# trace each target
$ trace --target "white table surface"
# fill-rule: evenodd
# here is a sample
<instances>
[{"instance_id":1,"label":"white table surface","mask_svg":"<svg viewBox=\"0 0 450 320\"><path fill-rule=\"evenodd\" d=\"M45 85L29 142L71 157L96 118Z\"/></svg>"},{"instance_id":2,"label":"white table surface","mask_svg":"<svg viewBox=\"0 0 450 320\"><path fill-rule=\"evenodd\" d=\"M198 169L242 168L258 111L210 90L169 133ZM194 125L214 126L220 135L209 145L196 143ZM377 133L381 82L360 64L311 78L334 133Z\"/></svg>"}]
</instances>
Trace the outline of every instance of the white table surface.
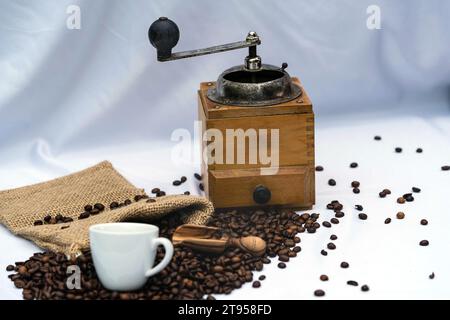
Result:
<instances>
[{"instance_id":1,"label":"white table surface","mask_svg":"<svg viewBox=\"0 0 450 320\"><path fill-rule=\"evenodd\" d=\"M418 103L415 108L406 105L393 112L385 111L348 115L318 115L316 123L316 163L324 166L325 170L316 174L317 202L312 212L321 213L321 219L331 219L333 212L325 209L327 202L337 199L343 203L346 216L330 229L322 228L315 234L301 234L302 253L290 262L285 270L278 269L274 260L259 273L267 276L258 290L249 284L227 296L217 298L244 299L312 299L314 290L321 288L326 291L325 299L450 299L450 236L448 230L450 223L449 201L450 193L450 172L441 171L441 165L450 165L450 110L445 105L432 107L426 103ZM159 185L169 192L181 191L171 186L171 181L182 174L192 177L195 166L173 166L166 160L173 144L165 140L159 144L131 143L126 146L112 146L94 150L81 150L55 155L45 141L37 140L16 148L29 148L29 159L4 159L0 168L0 188L5 189L42 181L84 168L105 159L110 160L116 168L138 186L149 189ZM5 270L7 264L26 259L39 249L30 242L16 237L0 225L0 299L21 299L21 291L14 288ZM420 187L423 191L415 196L416 201L402 205L396 203L396 197L411 191L412 186ZM331 234L338 235L337 248L325 257L320 254L321 249L325 248ZM367 221L358 220L354 204L362 204L369 217ZM364 293L358 288L345 285L348 280L370 285L370 292ZM361 181L361 193L355 196L349 186L352 179ZM392 190L392 195L380 200L377 193L386 187ZM395 214L401 210L407 215L404 220L395 220ZM418 242L423 239L430 240L430 247L420 247ZM340 269L340 261L349 261L350 269ZM336 178L337 186L331 187L326 184L329 178ZM327 274L331 280L325 283L319 280L320 274ZM349 169L349 163L354 161L360 163L357 169ZM189 179L190 190L195 193L196 189L193 179ZM429 219L429 226L421 226L419 222L423 218ZM399 155L393 151L398 145L404 149ZM374 134L382 135L382 141L373 141ZM387 217L393 218L390 226L383 223ZM415 152L417 146L425 149L421 155ZM433 271L437 275L433 281L427 278Z\"/></svg>"}]
</instances>

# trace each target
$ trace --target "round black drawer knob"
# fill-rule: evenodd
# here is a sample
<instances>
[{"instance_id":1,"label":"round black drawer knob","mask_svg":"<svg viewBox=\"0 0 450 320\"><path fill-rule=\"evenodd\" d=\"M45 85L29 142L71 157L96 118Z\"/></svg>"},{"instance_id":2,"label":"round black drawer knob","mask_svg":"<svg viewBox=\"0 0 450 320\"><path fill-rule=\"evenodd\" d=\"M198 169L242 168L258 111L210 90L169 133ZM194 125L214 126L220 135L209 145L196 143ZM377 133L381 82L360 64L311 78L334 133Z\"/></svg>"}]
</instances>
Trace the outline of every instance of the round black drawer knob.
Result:
<instances>
[{"instance_id":1,"label":"round black drawer knob","mask_svg":"<svg viewBox=\"0 0 450 320\"><path fill-rule=\"evenodd\" d=\"M271 194L270 190L266 187L262 185L260 185L256 187L253 193L253 198L256 203L261 204L265 204L269 202L271 198Z\"/></svg>"}]
</instances>

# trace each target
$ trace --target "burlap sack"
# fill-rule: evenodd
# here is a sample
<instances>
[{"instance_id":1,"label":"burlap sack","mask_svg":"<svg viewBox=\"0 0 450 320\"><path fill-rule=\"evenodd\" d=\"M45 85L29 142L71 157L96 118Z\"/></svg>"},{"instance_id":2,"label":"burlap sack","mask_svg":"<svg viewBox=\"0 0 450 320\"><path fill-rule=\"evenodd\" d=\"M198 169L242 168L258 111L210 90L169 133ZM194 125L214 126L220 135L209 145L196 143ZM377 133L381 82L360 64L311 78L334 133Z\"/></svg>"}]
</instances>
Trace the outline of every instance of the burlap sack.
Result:
<instances>
[{"instance_id":1,"label":"burlap sack","mask_svg":"<svg viewBox=\"0 0 450 320\"><path fill-rule=\"evenodd\" d=\"M205 224L213 211L213 206L208 200L202 197L180 195L155 198L156 202L148 203L145 199L114 210L109 210L109 204L115 201L121 203L128 199L132 200L137 195L144 195L144 190L136 188L117 172L109 162L103 162L95 166L73 174L50 181L30 186L0 192L0 222L15 234L31 240L41 247L52 251L61 252L69 255L78 254L83 250L89 247L89 226L94 224L133 220L134 221L152 222L170 213L183 214L186 223ZM35 220L41 220L47 215L54 216L58 214L73 218L73 222L61 224L34 226ZM78 220L78 216L84 211L84 205L99 203L105 204L106 210L97 215L93 215L86 219Z\"/></svg>"}]
</instances>

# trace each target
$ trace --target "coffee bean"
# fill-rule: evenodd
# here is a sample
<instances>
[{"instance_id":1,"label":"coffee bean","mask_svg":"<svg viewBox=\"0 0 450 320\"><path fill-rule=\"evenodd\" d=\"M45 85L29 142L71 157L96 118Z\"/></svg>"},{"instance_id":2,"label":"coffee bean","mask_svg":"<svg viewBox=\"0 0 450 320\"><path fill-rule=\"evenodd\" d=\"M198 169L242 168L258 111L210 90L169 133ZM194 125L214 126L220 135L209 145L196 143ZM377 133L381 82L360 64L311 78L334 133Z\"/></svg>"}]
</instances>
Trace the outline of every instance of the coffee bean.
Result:
<instances>
[{"instance_id":1,"label":"coffee bean","mask_svg":"<svg viewBox=\"0 0 450 320\"><path fill-rule=\"evenodd\" d=\"M353 286L358 286L358 282L351 280L350 280L346 282L348 283L346 284Z\"/></svg>"},{"instance_id":2,"label":"coffee bean","mask_svg":"<svg viewBox=\"0 0 450 320\"><path fill-rule=\"evenodd\" d=\"M375 136L374 135L374 140L378 141L382 140L381 136L377 136L379 135Z\"/></svg>"},{"instance_id":3,"label":"coffee bean","mask_svg":"<svg viewBox=\"0 0 450 320\"><path fill-rule=\"evenodd\" d=\"M346 262L341 262L340 266L342 267L340 268L348 268L349 266L350 265Z\"/></svg>"},{"instance_id":4,"label":"coffee bean","mask_svg":"<svg viewBox=\"0 0 450 320\"><path fill-rule=\"evenodd\" d=\"M119 203L117 202L112 202L110 205L110 209L112 210L118 208L119 207Z\"/></svg>"},{"instance_id":5,"label":"coffee bean","mask_svg":"<svg viewBox=\"0 0 450 320\"><path fill-rule=\"evenodd\" d=\"M358 181L352 181L351 186L354 188L358 188L360 186L360 182Z\"/></svg>"},{"instance_id":6,"label":"coffee bean","mask_svg":"<svg viewBox=\"0 0 450 320\"><path fill-rule=\"evenodd\" d=\"M353 193L355 194L359 194L360 193L360 189L358 188L353 188Z\"/></svg>"},{"instance_id":7,"label":"coffee bean","mask_svg":"<svg viewBox=\"0 0 450 320\"><path fill-rule=\"evenodd\" d=\"M333 241L338 239L338 237L337 236L333 234L333 235L330 236L330 240L334 240Z\"/></svg>"},{"instance_id":8,"label":"coffee bean","mask_svg":"<svg viewBox=\"0 0 450 320\"><path fill-rule=\"evenodd\" d=\"M402 212L398 212L396 215L397 219L404 219L405 218L405 214Z\"/></svg>"},{"instance_id":9,"label":"coffee bean","mask_svg":"<svg viewBox=\"0 0 450 320\"><path fill-rule=\"evenodd\" d=\"M279 257L279 261L286 262L290 261L289 260L289 257L286 255L280 255Z\"/></svg>"},{"instance_id":10,"label":"coffee bean","mask_svg":"<svg viewBox=\"0 0 450 320\"><path fill-rule=\"evenodd\" d=\"M316 232L316 229L312 227L311 228L307 228L307 232L312 234Z\"/></svg>"},{"instance_id":11,"label":"coffee bean","mask_svg":"<svg viewBox=\"0 0 450 320\"><path fill-rule=\"evenodd\" d=\"M49 223L52 218L50 215L48 215L44 217L44 221L48 223Z\"/></svg>"},{"instance_id":12,"label":"coffee bean","mask_svg":"<svg viewBox=\"0 0 450 320\"><path fill-rule=\"evenodd\" d=\"M405 200L405 201L409 202L413 202L414 201L414 197L411 195L409 194L403 197Z\"/></svg>"},{"instance_id":13,"label":"coffee bean","mask_svg":"<svg viewBox=\"0 0 450 320\"><path fill-rule=\"evenodd\" d=\"M368 217L367 214L363 213L359 213L361 214L358 214L359 219L363 220L367 220Z\"/></svg>"},{"instance_id":14,"label":"coffee bean","mask_svg":"<svg viewBox=\"0 0 450 320\"><path fill-rule=\"evenodd\" d=\"M326 275L321 275L320 278L321 281L328 281L329 279L330 278Z\"/></svg>"},{"instance_id":15,"label":"coffee bean","mask_svg":"<svg viewBox=\"0 0 450 320\"><path fill-rule=\"evenodd\" d=\"M331 186L336 186L336 181L333 179L329 179L328 181L328 185Z\"/></svg>"},{"instance_id":16,"label":"coffee bean","mask_svg":"<svg viewBox=\"0 0 450 320\"><path fill-rule=\"evenodd\" d=\"M254 281L252 285L253 288L257 288L261 287L261 283L258 281Z\"/></svg>"},{"instance_id":17,"label":"coffee bean","mask_svg":"<svg viewBox=\"0 0 450 320\"><path fill-rule=\"evenodd\" d=\"M362 291L364 292L368 292L369 291L369 287L367 285L363 285L361 288Z\"/></svg>"},{"instance_id":18,"label":"coffee bean","mask_svg":"<svg viewBox=\"0 0 450 320\"><path fill-rule=\"evenodd\" d=\"M450 166L448 165L444 165L446 166L442 166L441 169L443 171L449 171L450 170Z\"/></svg>"},{"instance_id":19,"label":"coffee bean","mask_svg":"<svg viewBox=\"0 0 450 320\"><path fill-rule=\"evenodd\" d=\"M199 189L202 191L204 191L204 187L203 183L200 183L199 185Z\"/></svg>"},{"instance_id":20,"label":"coffee bean","mask_svg":"<svg viewBox=\"0 0 450 320\"><path fill-rule=\"evenodd\" d=\"M322 290L319 289L314 291L314 295L318 297L322 297L325 296L325 292Z\"/></svg>"},{"instance_id":21,"label":"coffee bean","mask_svg":"<svg viewBox=\"0 0 450 320\"><path fill-rule=\"evenodd\" d=\"M94 203L94 208L98 210L98 211L102 211L105 210L105 206L104 205L100 203L96 203L95 205Z\"/></svg>"},{"instance_id":22,"label":"coffee bean","mask_svg":"<svg viewBox=\"0 0 450 320\"><path fill-rule=\"evenodd\" d=\"M196 173L195 172L194 177L199 181L201 181L202 180L202 176L200 174Z\"/></svg>"},{"instance_id":23,"label":"coffee bean","mask_svg":"<svg viewBox=\"0 0 450 320\"><path fill-rule=\"evenodd\" d=\"M28 272L27 266L26 268L24 265L22 265L18 267L18 274L22 275L22 276L27 274Z\"/></svg>"},{"instance_id":24,"label":"coffee bean","mask_svg":"<svg viewBox=\"0 0 450 320\"><path fill-rule=\"evenodd\" d=\"M278 263L278 268L283 269L287 268L286 267L286 264L282 262Z\"/></svg>"},{"instance_id":25,"label":"coffee bean","mask_svg":"<svg viewBox=\"0 0 450 320\"><path fill-rule=\"evenodd\" d=\"M173 186L178 186L182 184L183 183L179 180L175 180L172 182Z\"/></svg>"},{"instance_id":26,"label":"coffee bean","mask_svg":"<svg viewBox=\"0 0 450 320\"><path fill-rule=\"evenodd\" d=\"M89 218L90 214L90 213L86 211L87 212L84 212L81 214L80 215L78 218L79 220Z\"/></svg>"},{"instance_id":27,"label":"coffee bean","mask_svg":"<svg viewBox=\"0 0 450 320\"><path fill-rule=\"evenodd\" d=\"M333 243L328 243L327 246L327 248L331 250L335 250L336 249L336 245Z\"/></svg>"},{"instance_id":28,"label":"coffee bean","mask_svg":"<svg viewBox=\"0 0 450 320\"><path fill-rule=\"evenodd\" d=\"M384 222L386 224L390 224L391 222L391 218L386 218Z\"/></svg>"},{"instance_id":29,"label":"coffee bean","mask_svg":"<svg viewBox=\"0 0 450 320\"><path fill-rule=\"evenodd\" d=\"M435 273L433 272L429 275L429 279L434 279L435 277Z\"/></svg>"},{"instance_id":30,"label":"coffee bean","mask_svg":"<svg viewBox=\"0 0 450 320\"><path fill-rule=\"evenodd\" d=\"M340 211L339 211L335 213L335 217L338 218L343 218L345 216L344 212Z\"/></svg>"},{"instance_id":31,"label":"coffee bean","mask_svg":"<svg viewBox=\"0 0 450 320\"><path fill-rule=\"evenodd\" d=\"M151 191L152 194L156 194L160 192L161 190L158 188L153 188Z\"/></svg>"},{"instance_id":32,"label":"coffee bean","mask_svg":"<svg viewBox=\"0 0 450 320\"><path fill-rule=\"evenodd\" d=\"M420 222L421 225L428 225L428 221L426 219L422 219Z\"/></svg>"},{"instance_id":33,"label":"coffee bean","mask_svg":"<svg viewBox=\"0 0 450 320\"><path fill-rule=\"evenodd\" d=\"M90 212L93 208L93 206L91 205L87 205L84 207L84 211Z\"/></svg>"},{"instance_id":34,"label":"coffee bean","mask_svg":"<svg viewBox=\"0 0 450 320\"><path fill-rule=\"evenodd\" d=\"M41 220L37 220L33 223L34 225L35 226L43 225L43 221Z\"/></svg>"},{"instance_id":35,"label":"coffee bean","mask_svg":"<svg viewBox=\"0 0 450 320\"><path fill-rule=\"evenodd\" d=\"M357 168L358 167L358 163L354 162L353 161L350 165L350 168Z\"/></svg>"},{"instance_id":36,"label":"coffee bean","mask_svg":"<svg viewBox=\"0 0 450 320\"><path fill-rule=\"evenodd\" d=\"M182 176L180 179L181 183L185 183L187 181L187 177L186 176Z\"/></svg>"},{"instance_id":37,"label":"coffee bean","mask_svg":"<svg viewBox=\"0 0 450 320\"><path fill-rule=\"evenodd\" d=\"M138 202L144 197L142 195L137 195L134 197L134 201L136 202Z\"/></svg>"},{"instance_id":38,"label":"coffee bean","mask_svg":"<svg viewBox=\"0 0 450 320\"><path fill-rule=\"evenodd\" d=\"M330 222L326 221L323 221L322 224L324 227L329 228L332 226Z\"/></svg>"},{"instance_id":39,"label":"coffee bean","mask_svg":"<svg viewBox=\"0 0 450 320\"><path fill-rule=\"evenodd\" d=\"M156 200L152 198L149 199L145 202L148 203L152 203L156 202Z\"/></svg>"},{"instance_id":40,"label":"coffee bean","mask_svg":"<svg viewBox=\"0 0 450 320\"><path fill-rule=\"evenodd\" d=\"M295 253L299 253L301 251L301 247L299 246L295 246L293 249L293 250Z\"/></svg>"},{"instance_id":41,"label":"coffee bean","mask_svg":"<svg viewBox=\"0 0 450 320\"><path fill-rule=\"evenodd\" d=\"M419 242L420 246L428 246L429 245L429 241L427 240L423 240Z\"/></svg>"},{"instance_id":42,"label":"coffee bean","mask_svg":"<svg viewBox=\"0 0 450 320\"><path fill-rule=\"evenodd\" d=\"M91 215L96 215L100 213L100 210L99 210L95 208L90 212L86 212L89 213Z\"/></svg>"},{"instance_id":43,"label":"coffee bean","mask_svg":"<svg viewBox=\"0 0 450 320\"><path fill-rule=\"evenodd\" d=\"M166 196L166 192L165 191L161 191L157 193L156 196L157 197L161 197Z\"/></svg>"},{"instance_id":44,"label":"coffee bean","mask_svg":"<svg viewBox=\"0 0 450 320\"><path fill-rule=\"evenodd\" d=\"M355 205L355 209L358 211L363 211L363 206L361 205Z\"/></svg>"},{"instance_id":45,"label":"coffee bean","mask_svg":"<svg viewBox=\"0 0 450 320\"><path fill-rule=\"evenodd\" d=\"M332 224L339 224L339 220L336 218L331 218L330 221Z\"/></svg>"},{"instance_id":46,"label":"coffee bean","mask_svg":"<svg viewBox=\"0 0 450 320\"><path fill-rule=\"evenodd\" d=\"M386 193L384 193L383 191L379 193L379 197L381 198L385 198L386 197Z\"/></svg>"},{"instance_id":47,"label":"coffee bean","mask_svg":"<svg viewBox=\"0 0 450 320\"><path fill-rule=\"evenodd\" d=\"M416 151L418 153L422 153L423 151L423 149L421 148L417 148Z\"/></svg>"},{"instance_id":48,"label":"coffee bean","mask_svg":"<svg viewBox=\"0 0 450 320\"><path fill-rule=\"evenodd\" d=\"M318 166L315 167L315 171L320 172L322 172L324 170L323 166L318 165Z\"/></svg>"},{"instance_id":49,"label":"coffee bean","mask_svg":"<svg viewBox=\"0 0 450 320\"><path fill-rule=\"evenodd\" d=\"M397 199L397 203L402 204L403 204L407 201L402 197L400 197Z\"/></svg>"},{"instance_id":50,"label":"coffee bean","mask_svg":"<svg viewBox=\"0 0 450 320\"><path fill-rule=\"evenodd\" d=\"M13 265L9 265L6 267L6 271L11 272L15 270L15 267Z\"/></svg>"},{"instance_id":51,"label":"coffee bean","mask_svg":"<svg viewBox=\"0 0 450 320\"><path fill-rule=\"evenodd\" d=\"M402 152L402 148L398 147L396 147L395 150L396 153L401 153Z\"/></svg>"},{"instance_id":52,"label":"coffee bean","mask_svg":"<svg viewBox=\"0 0 450 320\"><path fill-rule=\"evenodd\" d=\"M265 275L261 275L261 277L260 275L258 279L261 281L265 280L266 278L266 276Z\"/></svg>"},{"instance_id":53,"label":"coffee bean","mask_svg":"<svg viewBox=\"0 0 450 320\"><path fill-rule=\"evenodd\" d=\"M324 256L327 256L328 254L326 250L321 250L321 254Z\"/></svg>"},{"instance_id":54,"label":"coffee bean","mask_svg":"<svg viewBox=\"0 0 450 320\"><path fill-rule=\"evenodd\" d=\"M320 215L316 213L312 213L310 216L310 218L315 220L319 219Z\"/></svg>"},{"instance_id":55,"label":"coffee bean","mask_svg":"<svg viewBox=\"0 0 450 320\"><path fill-rule=\"evenodd\" d=\"M391 190L387 189L383 189L382 192L383 192L387 195L390 195L391 194Z\"/></svg>"},{"instance_id":56,"label":"coffee bean","mask_svg":"<svg viewBox=\"0 0 450 320\"><path fill-rule=\"evenodd\" d=\"M421 191L421 189L416 187L412 187L412 191L415 193L420 193Z\"/></svg>"},{"instance_id":57,"label":"coffee bean","mask_svg":"<svg viewBox=\"0 0 450 320\"><path fill-rule=\"evenodd\" d=\"M132 201L130 199L126 199L124 202L124 206L125 204L127 206L132 204Z\"/></svg>"}]
</instances>

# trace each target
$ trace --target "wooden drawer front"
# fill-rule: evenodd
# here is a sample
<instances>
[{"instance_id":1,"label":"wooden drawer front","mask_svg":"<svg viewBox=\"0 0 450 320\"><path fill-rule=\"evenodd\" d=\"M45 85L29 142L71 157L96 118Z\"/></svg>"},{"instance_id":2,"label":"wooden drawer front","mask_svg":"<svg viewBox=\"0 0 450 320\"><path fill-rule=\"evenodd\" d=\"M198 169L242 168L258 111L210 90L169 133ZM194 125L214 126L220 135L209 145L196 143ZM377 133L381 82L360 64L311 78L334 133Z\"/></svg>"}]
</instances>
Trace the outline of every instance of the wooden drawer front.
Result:
<instances>
[{"instance_id":1,"label":"wooden drawer front","mask_svg":"<svg viewBox=\"0 0 450 320\"><path fill-rule=\"evenodd\" d=\"M241 207L261 206L254 201L253 196L254 191L257 186L262 185L268 188L271 193L271 200L264 205L280 205L285 207L298 208L310 208L314 203L314 168L309 166L291 166L280 168L277 174L265 176L260 175L260 169L209 170L208 175L208 196L216 208Z\"/></svg>"}]
</instances>

